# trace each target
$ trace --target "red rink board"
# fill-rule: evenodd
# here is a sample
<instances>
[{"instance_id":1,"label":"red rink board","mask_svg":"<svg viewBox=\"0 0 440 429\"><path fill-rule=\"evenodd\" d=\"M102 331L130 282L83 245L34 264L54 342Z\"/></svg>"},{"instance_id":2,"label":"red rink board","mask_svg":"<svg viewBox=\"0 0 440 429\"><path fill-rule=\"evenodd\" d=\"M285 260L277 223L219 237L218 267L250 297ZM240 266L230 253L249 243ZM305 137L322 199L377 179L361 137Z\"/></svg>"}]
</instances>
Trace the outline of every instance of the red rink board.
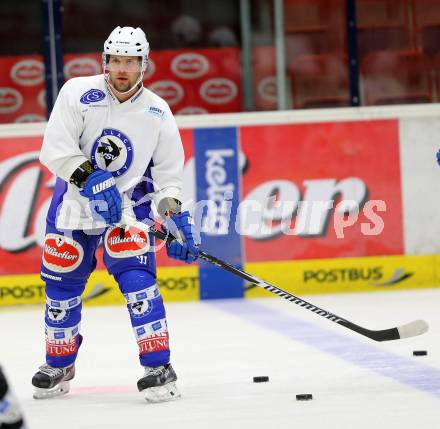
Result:
<instances>
[{"instance_id":1,"label":"red rink board","mask_svg":"<svg viewBox=\"0 0 440 429\"><path fill-rule=\"evenodd\" d=\"M369 220L361 213L357 222L351 227L344 229L344 238L337 238L333 225L334 209L329 220L329 226L321 237L304 237L280 235L271 239L261 240L245 239L246 258L247 262L270 260L279 260L401 254L403 253L403 236L398 124L397 120L368 121L241 127L241 145L250 165L243 178L243 197L246 198L249 193L264 182L275 180L286 180L297 186L303 200L305 195L305 181L329 179L343 180L350 177L356 177L362 180L368 189L368 199L385 201L387 209L385 213L379 213L384 223L384 228L381 234L374 236L365 236L361 231L361 223Z\"/></svg>"},{"instance_id":2,"label":"red rink board","mask_svg":"<svg viewBox=\"0 0 440 429\"><path fill-rule=\"evenodd\" d=\"M284 180L297 188L301 199L305 199L308 183L332 179L338 183L354 176L368 187L368 198L386 201L387 211L379 213L385 225L381 235L367 236L361 233L361 223L368 223L368 218L361 213L357 222L352 226L344 229L344 238L337 238L333 225L334 209L330 212L328 227L320 236L277 235L263 240L244 237L246 262L279 260L403 254L403 237L398 125L398 120L381 120L289 125L251 126L241 128L239 132L241 147L249 164L242 181L244 199L269 182ZM52 175L38 163L38 153L41 146L41 136L16 138L0 138L0 274L37 273L40 267L42 242L45 227L44 218L51 197ZM184 128L181 132L187 162L193 155L193 130ZM162 249L158 256L158 265L179 265L176 261L168 259ZM296 223L297 215L292 217L292 226ZM195 183L184 183L188 187L194 187Z\"/></svg>"}]
</instances>

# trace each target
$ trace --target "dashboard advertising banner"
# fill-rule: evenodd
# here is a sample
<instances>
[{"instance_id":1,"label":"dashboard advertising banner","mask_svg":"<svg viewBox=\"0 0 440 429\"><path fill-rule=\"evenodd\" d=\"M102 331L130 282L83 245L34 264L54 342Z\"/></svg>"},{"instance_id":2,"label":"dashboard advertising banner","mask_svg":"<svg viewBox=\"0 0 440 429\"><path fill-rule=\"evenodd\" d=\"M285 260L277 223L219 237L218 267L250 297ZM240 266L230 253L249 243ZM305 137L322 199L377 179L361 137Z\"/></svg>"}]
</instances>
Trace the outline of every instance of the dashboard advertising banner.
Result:
<instances>
[{"instance_id":1,"label":"dashboard advertising banner","mask_svg":"<svg viewBox=\"0 0 440 429\"><path fill-rule=\"evenodd\" d=\"M237 128L211 128L195 130L194 135L197 189L197 203L194 215L195 223L200 225L201 236L204 250L223 260L227 260L237 268L242 269L242 242L240 232L236 227L237 212L240 201L240 193L239 148L237 140ZM202 295L201 298L218 298L243 297L243 283L242 279L205 261L201 260L199 264L199 276Z\"/></svg>"},{"instance_id":2,"label":"dashboard advertising banner","mask_svg":"<svg viewBox=\"0 0 440 429\"><path fill-rule=\"evenodd\" d=\"M258 267L254 273L270 280L275 273L274 265L283 261L288 262L336 259L341 263L314 269L308 265L303 278L296 287L303 285L307 291L333 290L346 282L346 275L333 270L345 269L350 258L373 257L404 254L398 120L367 120L359 121L249 126L201 129L187 128L181 130L186 157L182 198L185 208L192 210L199 199L211 199L213 183L221 189L228 179L235 186L229 199L232 205L225 241L218 237L203 235L208 252L238 267ZM54 176L37 162L42 136L28 137L0 137L0 265L1 287L6 288L11 284L22 289L7 293L9 304L15 296L38 296L43 283L38 277L45 226L45 217L54 184ZM224 295L218 276L219 269L204 271L205 267L186 266L168 258L163 249L157 254L158 266L171 271L167 274L159 268L159 276L171 300L219 297ZM373 271L363 268L369 274L365 284L358 280L357 285L372 287L398 278L399 284L406 285L406 270L399 266ZM97 281L101 286L92 288L88 293L102 297L101 290L109 287L107 279ZM236 278L238 286L231 287L227 296L242 296L242 282ZM234 156L207 156L206 150L234 151ZM278 286L286 286L288 276ZM357 262L355 269L360 270L363 265ZM102 256L98 249L98 262ZM104 268L99 262L98 271ZM206 168L209 163L211 174Z\"/></svg>"},{"instance_id":3,"label":"dashboard advertising banner","mask_svg":"<svg viewBox=\"0 0 440 429\"><path fill-rule=\"evenodd\" d=\"M241 217L245 239L246 262L383 255L397 255L403 253L403 236L398 120L378 120L373 121L360 121L241 127L241 147L245 158L243 170L243 196Z\"/></svg>"}]
</instances>

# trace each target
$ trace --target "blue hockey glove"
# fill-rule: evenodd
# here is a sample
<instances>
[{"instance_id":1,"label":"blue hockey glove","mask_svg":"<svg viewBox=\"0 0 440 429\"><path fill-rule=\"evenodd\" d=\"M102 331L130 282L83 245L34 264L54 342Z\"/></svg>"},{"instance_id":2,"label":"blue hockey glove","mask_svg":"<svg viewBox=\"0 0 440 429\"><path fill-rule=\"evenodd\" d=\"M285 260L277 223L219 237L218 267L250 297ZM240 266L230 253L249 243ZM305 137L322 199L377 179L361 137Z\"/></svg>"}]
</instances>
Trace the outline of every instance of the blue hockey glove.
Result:
<instances>
[{"instance_id":1,"label":"blue hockey glove","mask_svg":"<svg viewBox=\"0 0 440 429\"><path fill-rule=\"evenodd\" d=\"M185 211L180 214L173 215L166 220L162 226L162 228L165 234L171 233L176 239L166 245L167 255L172 258L183 261L189 264L195 261L198 257L200 241L200 236L193 223L189 212Z\"/></svg>"},{"instance_id":2,"label":"blue hockey glove","mask_svg":"<svg viewBox=\"0 0 440 429\"><path fill-rule=\"evenodd\" d=\"M98 169L88 176L82 190L80 192L81 195L88 198L93 217L97 220L104 220L108 225L120 223L121 218L121 197L116 185L114 178L110 172Z\"/></svg>"}]
</instances>

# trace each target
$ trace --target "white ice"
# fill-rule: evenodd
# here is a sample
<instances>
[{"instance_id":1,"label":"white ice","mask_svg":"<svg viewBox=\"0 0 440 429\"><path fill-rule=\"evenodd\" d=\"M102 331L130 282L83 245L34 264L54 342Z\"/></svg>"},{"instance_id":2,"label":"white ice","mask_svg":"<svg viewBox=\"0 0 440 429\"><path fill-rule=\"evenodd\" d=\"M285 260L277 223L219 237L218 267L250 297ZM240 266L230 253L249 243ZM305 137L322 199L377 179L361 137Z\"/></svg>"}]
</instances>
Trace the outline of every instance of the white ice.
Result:
<instances>
[{"instance_id":1,"label":"white ice","mask_svg":"<svg viewBox=\"0 0 440 429\"><path fill-rule=\"evenodd\" d=\"M136 389L136 381L143 374L137 359L137 349L125 307L85 307L83 311L82 332L85 338L77 362L77 375L67 396L50 400L37 401L32 399L31 377L44 358L43 306L0 310L0 360L23 407L31 429L45 429L53 427L68 429L112 428L191 429L279 428L300 429L330 428L345 429L434 429L440 426L440 290L428 289L419 291L320 295L313 295L304 298L366 328L379 329L397 326L416 319L425 319L430 325L429 332L419 337L383 343L376 343L280 298L252 300L231 300L166 304L172 348L172 362L178 375L182 398L178 401L153 405L146 403ZM295 394L313 393L313 401L296 401ZM269 383L253 383L252 376L268 375ZM428 350L428 356L413 357L412 350Z\"/></svg>"}]
</instances>

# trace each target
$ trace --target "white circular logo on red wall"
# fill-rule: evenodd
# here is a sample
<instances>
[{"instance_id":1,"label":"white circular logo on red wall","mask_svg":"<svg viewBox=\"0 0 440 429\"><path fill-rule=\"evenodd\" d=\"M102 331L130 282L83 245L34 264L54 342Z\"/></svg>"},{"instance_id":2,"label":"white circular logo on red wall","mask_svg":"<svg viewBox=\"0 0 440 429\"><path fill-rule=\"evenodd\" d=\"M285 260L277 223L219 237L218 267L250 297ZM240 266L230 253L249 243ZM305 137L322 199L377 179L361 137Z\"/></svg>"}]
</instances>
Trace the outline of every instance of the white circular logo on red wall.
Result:
<instances>
[{"instance_id":1,"label":"white circular logo on red wall","mask_svg":"<svg viewBox=\"0 0 440 429\"><path fill-rule=\"evenodd\" d=\"M124 231L123 237L121 237L121 228L115 227L107 230L104 241L106 250L111 257L118 258L123 258L133 256L141 255L148 251L150 246L148 234L146 232L134 227L130 227L129 229Z\"/></svg>"},{"instance_id":2,"label":"white circular logo on red wall","mask_svg":"<svg viewBox=\"0 0 440 429\"><path fill-rule=\"evenodd\" d=\"M66 79L70 79L75 77L96 75L101 73L101 65L95 59L89 58L77 58L67 62L64 67L64 74Z\"/></svg>"},{"instance_id":3,"label":"white circular logo on red wall","mask_svg":"<svg viewBox=\"0 0 440 429\"><path fill-rule=\"evenodd\" d=\"M60 235L60 234L49 233L46 236L43 248L43 255L42 257L44 266L50 270L56 272L64 273L73 271L80 265L83 259L84 252L81 245L70 237Z\"/></svg>"},{"instance_id":4,"label":"white circular logo on red wall","mask_svg":"<svg viewBox=\"0 0 440 429\"><path fill-rule=\"evenodd\" d=\"M179 103L182 99L184 95L184 90L182 86L178 82L169 80L160 80L162 81L157 81L148 86L148 90L149 89L165 100L171 106Z\"/></svg>"},{"instance_id":5,"label":"white circular logo on red wall","mask_svg":"<svg viewBox=\"0 0 440 429\"><path fill-rule=\"evenodd\" d=\"M238 90L236 84L230 80L225 78L214 78L206 81L201 85L200 90L200 95L203 99L209 103L214 104L225 104L232 101L238 94Z\"/></svg>"},{"instance_id":6,"label":"white circular logo on red wall","mask_svg":"<svg viewBox=\"0 0 440 429\"><path fill-rule=\"evenodd\" d=\"M204 75L208 72L209 68L209 62L207 58L202 55L195 53L185 53L177 56L172 60L171 65L171 69L175 75L181 78L186 79L195 79L200 77Z\"/></svg>"},{"instance_id":7,"label":"white circular logo on red wall","mask_svg":"<svg viewBox=\"0 0 440 429\"><path fill-rule=\"evenodd\" d=\"M0 88L0 113L4 114L11 113L16 111L20 108L23 103L23 97L20 92L13 88L8 87Z\"/></svg>"},{"instance_id":8,"label":"white circular logo on red wall","mask_svg":"<svg viewBox=\"0 0 440 429\"><path fill-rule=\"evenodd\" d=\"M43 115L35 114L25 114L20 116L15 119L15 123L25 123L42 122L46 121L46 119Z\"/></svg>"},{"instance_id":9,"label":"white circular logo on red wall","mask_svg":"<svg viewBox=\"0 0 440 429\"><path fill-rule=\"evenodd\" d=\"M258 84L257 90L260 97L265 100L271 102L277 102L277 82L275 76L268 76L260 80Z\"/></svg>"},{"instance_id":10,"label":"white circular logo on red wall","mask_svg":"<svg viewBox=\"0 0 440 429\"><path fill-rule=\"evenodd\" d=\"M10 74L13 81L18 84L24 86L32 86L37 85L43 82L44 78L44 65L42 61L34 60L23 60L16 63L11 69Z\"/></svg>"}]
</instances>

